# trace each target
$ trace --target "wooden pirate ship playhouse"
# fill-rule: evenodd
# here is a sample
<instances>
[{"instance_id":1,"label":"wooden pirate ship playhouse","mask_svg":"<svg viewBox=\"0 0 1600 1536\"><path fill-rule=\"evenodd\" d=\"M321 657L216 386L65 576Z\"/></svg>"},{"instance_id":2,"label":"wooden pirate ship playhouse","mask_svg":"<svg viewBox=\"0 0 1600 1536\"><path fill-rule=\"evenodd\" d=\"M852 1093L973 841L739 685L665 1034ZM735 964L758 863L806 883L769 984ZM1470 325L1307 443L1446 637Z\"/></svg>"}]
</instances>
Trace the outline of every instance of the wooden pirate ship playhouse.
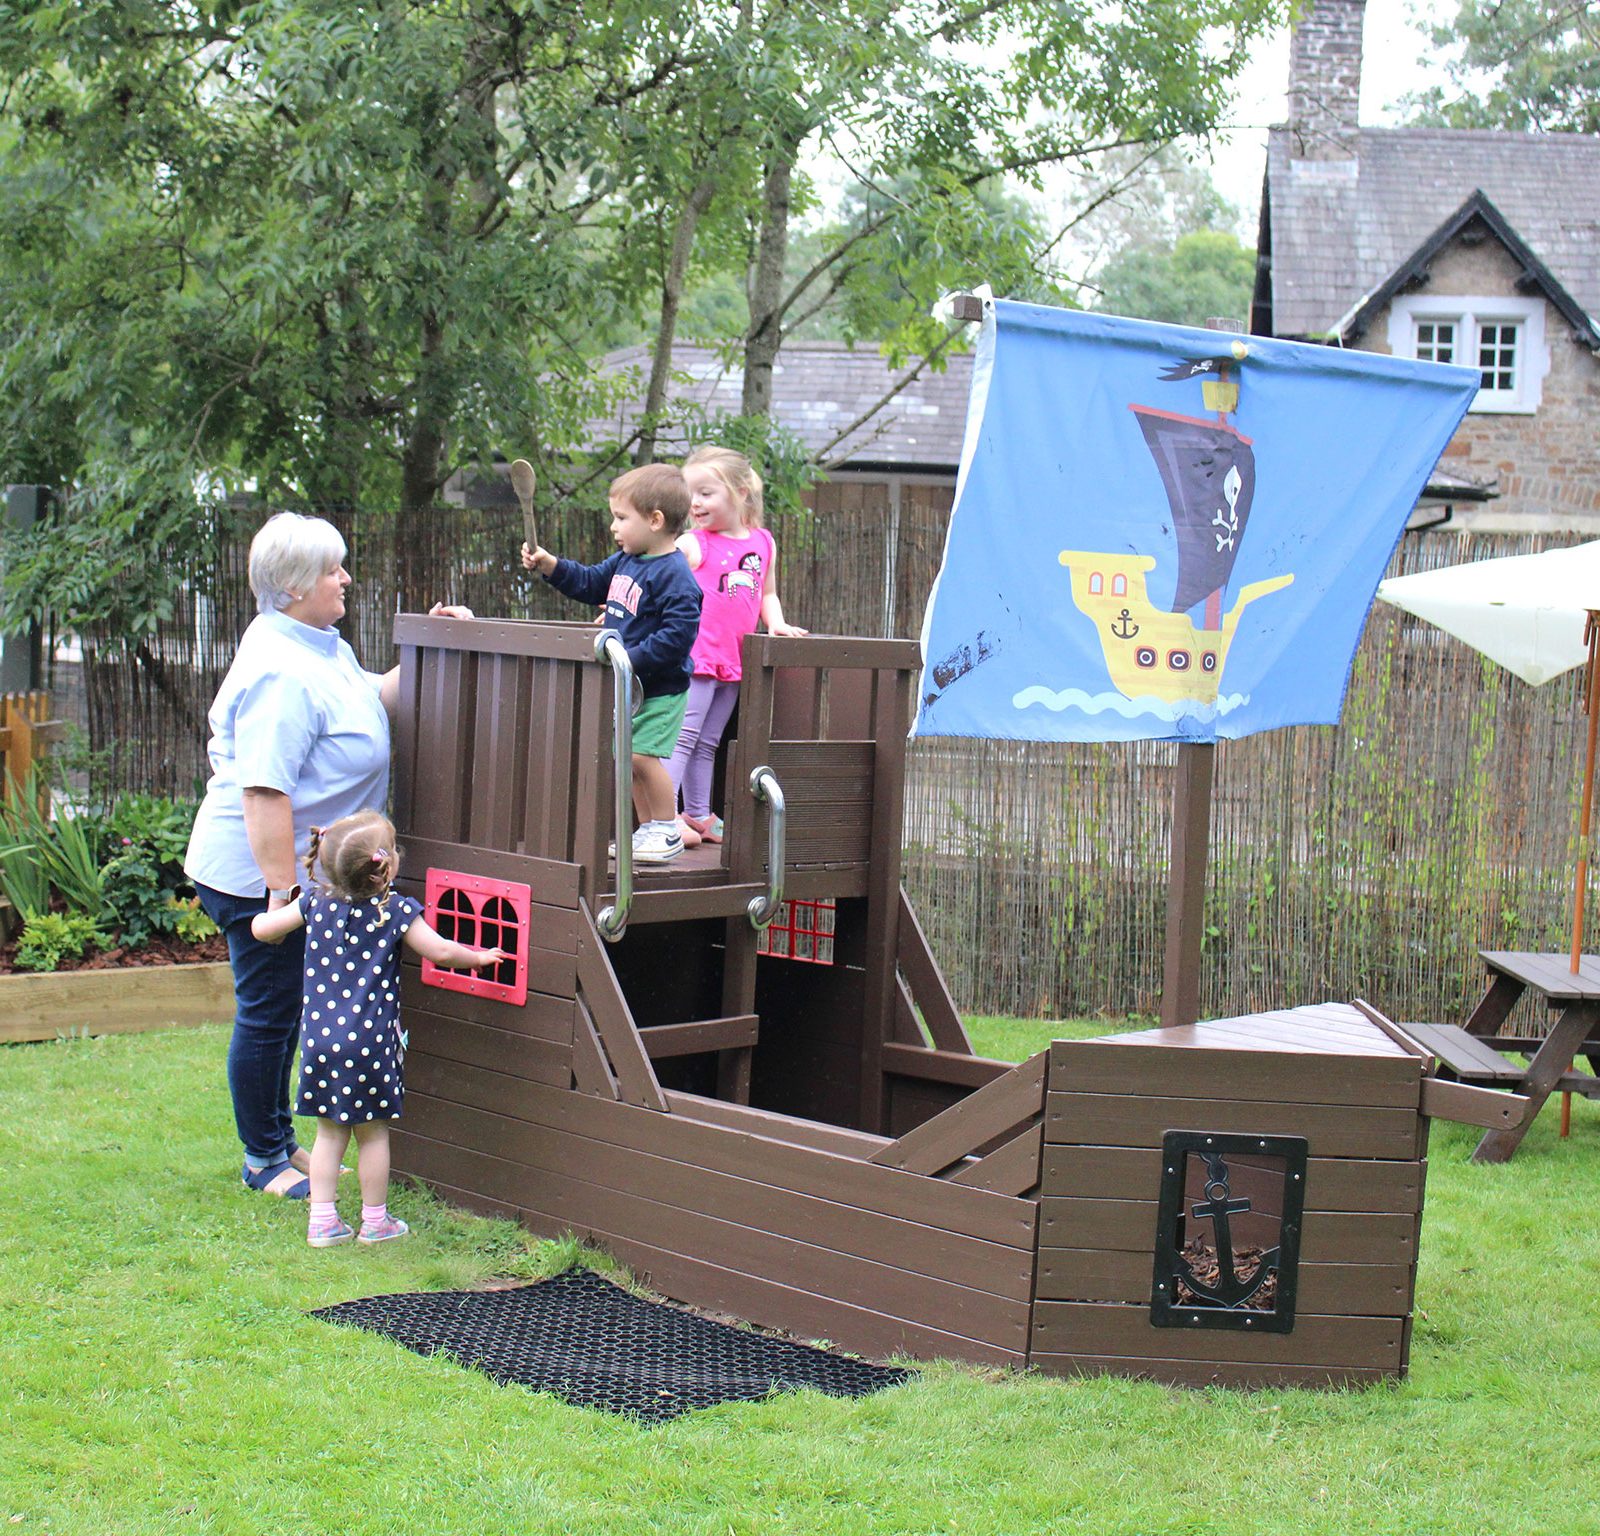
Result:
<instances>
[{"instance_id":1,"label":"wooden pirate ship playhouse","mask_svg":"<svg viewBox=\"0 0 1600 1536\"><path fill-rule=\"evenodd\" d=\"M897 640L748 638L737 737L724 751L726 838L649 873L629 867L626 816L626 660L588 625L401 618L397 801L408 891L425 899L440 930L516 953L491 976L406 969L402 1005L410 1037L406 1115L395 1131L395 1164L458 1203L597 1242L665 1294L862 1351L1241 1385L1360 1382L1405 1372L1430 1113L1507 1124L1517 1100L1433 1079L1432 1057L1379 1015L1343 1004L1052 1047L1018 1066L975 1056L899 878L903 771L918 648Z\"/></svg>"}]
</instances>

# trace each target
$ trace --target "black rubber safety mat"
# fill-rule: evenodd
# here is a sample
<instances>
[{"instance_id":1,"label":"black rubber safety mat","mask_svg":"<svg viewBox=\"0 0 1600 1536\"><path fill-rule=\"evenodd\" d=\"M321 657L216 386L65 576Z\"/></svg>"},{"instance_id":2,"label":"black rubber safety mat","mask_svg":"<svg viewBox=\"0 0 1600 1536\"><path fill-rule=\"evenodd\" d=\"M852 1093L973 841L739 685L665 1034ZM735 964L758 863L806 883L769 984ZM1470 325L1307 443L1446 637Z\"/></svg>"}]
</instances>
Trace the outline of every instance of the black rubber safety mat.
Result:
<instances>
[{"instance_id":1,"label":"black rubber safety mat","mask_svg":"<svg viewBox=\"0 0 1600 1536\"><path fill-rule=\"evenodd\" d=\"M834 1396L863 1396L910 1379L911 1371L848 1359L821 1349L756 1334L667 1305L642 1299L586 1269L573 1268L549 1280L505 1290L395 1294L345 1302L314 1311L311 1316L385 1335L419 1354L443 1354L504 1384L515 1383L556 1394L574 1406L597 1408L654 1424L719 1402L757 1400L779 1390L809 1387Z\"/></svg>"}]
</instances>

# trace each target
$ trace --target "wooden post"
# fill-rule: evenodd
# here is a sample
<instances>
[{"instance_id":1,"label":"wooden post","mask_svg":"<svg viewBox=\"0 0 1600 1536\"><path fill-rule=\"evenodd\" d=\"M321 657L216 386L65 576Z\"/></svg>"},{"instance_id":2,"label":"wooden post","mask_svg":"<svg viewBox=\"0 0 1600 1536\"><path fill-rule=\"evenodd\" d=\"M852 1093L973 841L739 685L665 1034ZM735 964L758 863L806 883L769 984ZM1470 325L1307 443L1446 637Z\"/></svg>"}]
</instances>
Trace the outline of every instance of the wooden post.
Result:
<instances>
[{"instance_id":1,"label":"wooden post","mask_svg":"<svg viewBox=\"0 0 1600 1536\"><path fill-rule=\"evenodd\" d=\"M1160 1019L1163 1028L1193 1024L1199 1017L1199 970L1204 927L1204 906L1216 747L1211 743L1183 743L1178 746L1177 770L1174 784L1166 939ZM1207 330L1239 334L1245 330L1242 322L1213 316L1206 321Z\"/></svg>"},{"instance_id":2,"label":"wooden post","mask_svg":"<svg viewBox=\"0 0 1600 1536\"><path fill-rule=\"evenodd\" d=\"M1179 745L1174 785L1165 955L1160 1020L1163 1028L1193 1024L1199 1017L1199 966L1204 923L1204 904L1216 745L1184 743Z\"/></svg>"}]
</instances>

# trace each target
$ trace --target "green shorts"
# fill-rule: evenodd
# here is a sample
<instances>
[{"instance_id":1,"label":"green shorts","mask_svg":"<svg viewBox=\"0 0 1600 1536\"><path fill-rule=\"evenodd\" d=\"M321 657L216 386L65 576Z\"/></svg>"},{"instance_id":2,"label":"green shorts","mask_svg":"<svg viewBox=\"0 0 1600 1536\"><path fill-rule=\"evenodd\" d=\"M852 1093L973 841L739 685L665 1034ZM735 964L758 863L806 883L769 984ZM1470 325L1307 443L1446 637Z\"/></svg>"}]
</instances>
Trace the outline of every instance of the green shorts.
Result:
<instances>
[{"instance_id":1,"label":"green shorts","mask_svg":"<svg viewBox=\"0 0 1600 1536\"><path fill-rule=\"evenodd\" d=\"M632 720L632 745L635 754L667 759L671 757L676 748L686 710L687 692L646 697Z\"/></svg>"}]
</instances>

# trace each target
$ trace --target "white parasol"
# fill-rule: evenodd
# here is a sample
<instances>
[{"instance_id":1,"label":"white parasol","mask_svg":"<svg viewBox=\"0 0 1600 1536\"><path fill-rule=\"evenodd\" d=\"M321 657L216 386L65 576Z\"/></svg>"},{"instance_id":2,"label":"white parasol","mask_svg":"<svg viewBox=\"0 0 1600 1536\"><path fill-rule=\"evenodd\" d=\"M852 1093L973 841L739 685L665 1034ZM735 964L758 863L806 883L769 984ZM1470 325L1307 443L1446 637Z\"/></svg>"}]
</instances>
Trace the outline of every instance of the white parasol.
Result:
<instances>
[{"instance_id":1,"label":"white parasol","mask_svg":"<svg viewBox=\"0 0 1600 1536\"><path fill-rule=\"evenodd\" d=\"M1600 700L1596 698L1600 603L1600 540L1569 548L1475 562L1383 580L1377 588L1377 597L1446 630L1531 684L1538 685L1586 663L1583 697L1587 717L1587 748L1579 826L1579 849L1571 956L1571 972L1578 972L1587 879Z\"/></svg>"}]
</instances>

